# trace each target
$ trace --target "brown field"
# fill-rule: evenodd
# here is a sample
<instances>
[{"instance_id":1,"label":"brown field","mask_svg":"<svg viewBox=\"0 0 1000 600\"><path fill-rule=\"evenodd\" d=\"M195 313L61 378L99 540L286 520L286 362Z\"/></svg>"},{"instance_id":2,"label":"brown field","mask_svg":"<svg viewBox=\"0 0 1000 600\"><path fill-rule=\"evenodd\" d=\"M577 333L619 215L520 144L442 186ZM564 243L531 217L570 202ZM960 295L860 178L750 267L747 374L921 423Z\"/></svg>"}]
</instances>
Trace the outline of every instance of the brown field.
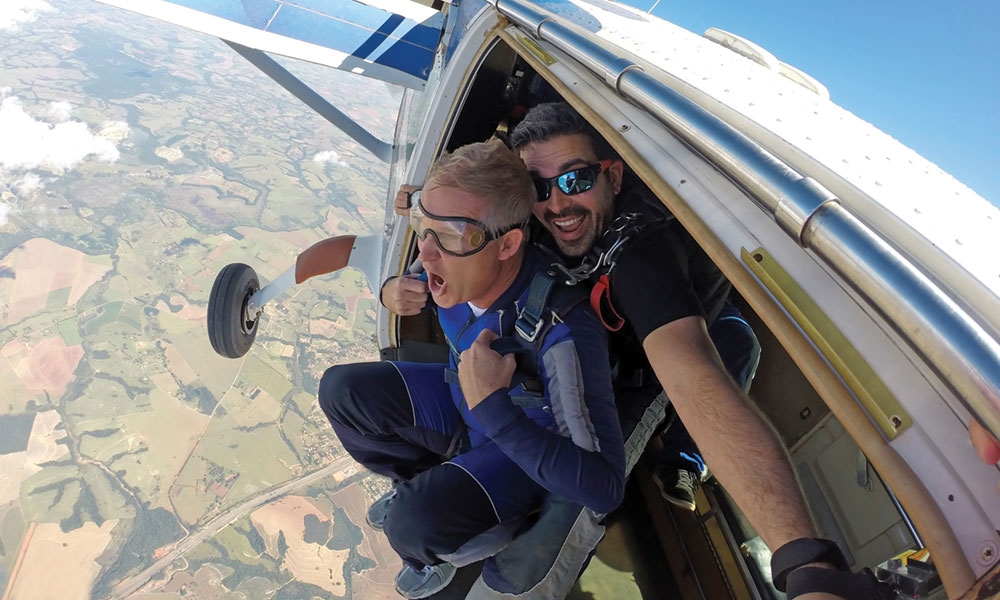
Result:
<instances>
[{"instance_id":1,"label":"brown field","mask_svg":"<svg viewBox=\"0 0 1000 600\"><path fill-rule=\"evenodd\" d=\"M176 380L170 372L164 372L152 376L151 379L158 388L171 395L177 393L180 389L180 388Z\"/></svg>"},{"instance_id":2,"label":"brown field","mask_svg":"<svg viewBox=\"0 0 1000 600\"><path fill-rule=\"evenodd\" d=\"M0 325L12 325L45 308L49 292L66 287L72 287L66 306L73 306L89 287L101 279L112 266L91 262L86 255L79 251L64 247L49 240L38 238L27 241L5 257L0 263L0 267L7 267L16 273L15 279L0 279L0 298L7 298L6 318L1 317L4 311L0 310Z\"/></svg>"},{"instance_id":3,"label":"brown field","mask_svg":"<svg viewBox=\"0 0 1000 600\"><path fill-rule=\"evenodd\" d=\"M180 380L183 385L189 385L198 379L198 374L185 359L175 346L166 344L165 354L172 373Z\"/></svg>"},{"instance_id":4,"label":"brown field","mask_svg":"<svg viewBox=\"0 0 1000 600\"><path fill-rule=\"evenodd\" d=\"M329 520L329 515L323 513L307 498L299 496L286 496L253 512L251 516L252 521L263 537L270 555L277 556L277 542L279 531L284 532L284 537L288 547L282 566L290 571L297 580L315 585L337 596L345 596L346 588L343 572L344 564L350 553L349 550L337 551L331 550L320 544L304 542L304 517L310 513L322 520Z\"/></svg>"},{"instance_id":5,"label":"brown field","mask_svg":"<svg viewBox=\"0 0 1000 600\"><path fill-rule=\"evenodd\" d=\"M28 348L25 344L20 341L15 339L0 348L0 357L7 359L11 358L11 357L23 352L27 352Z\"/></svg>"},{"instance_id":6,"label":"brown field","mask_svg":"<svg viewBox=\"0 0 1000 600\"><path fill-rule=\"evenodd\" d=\"M351 325L342 317L338 317L336 321L322 318L314 319L309 322L309 330L311 335L318 335L333 339L337 337L337 331L351 330Z\"/></svg>"},{"instance_id":7,"label":"brown field","mask_svg":"<svg viewBox=\"0 0 1000 600\"><path fill-rule=\"evenodd\" d=\"M3 506L18 499L22 481L32 473L25 473L26 461L25 463L26 452L14 452L3 455L0 455L0 506Z\"/></svg>"},{"instance_id":8,"label":"brown field","mask_svg":"<svg viewBox=\"0 0 1000 600\"><path fill-rule=\"evenodd\" d=\"M330 495L334 502L347 513L349 519L360 527L363 534L363 540L356 550L360 555L373 559L379 566L352 576L352 594L354 598L363 598L367 600L387 600L399 598L395 590L394 580L402 565L400 558L392 549L385 535L367 525L365 515L371 502L360 485L351 485Z\"/></svg>"},{"instance_id":9,"label":"brown field","mask_svg":"<svg viewBox=\"0 0 1000 600\"><path fill-rule=\"evenodd\" d=\"M101 569L96 561L111 540L111 532L118 521L114 519L104 522L100 528L94 522L85 522L81 528L64 534L57 523L41 523L37 525L12 588L10 600L24 600L44 598L58 598L62 600L90 600L90 591ZM58 576L53 576L53 565L58 565Z\"/></svg>"},{"instance_id":10,"label":"brown field","mask_svg":"<svg viewBox=\"0 0 1000 600\"><path fill-rule=\"evenodd\" d=\"M16 414L26 410L27 402L34 399L34 395L29 392L21 383L7 357L0 354L0 380L3 384L3 393L0 402L0 413ZM0 353L4 350L18 342L11 342L0 349Z\"/></svg>"},{"instance_id":11,"label":"brown field","mask_svg":"<svg viewBox=\"0 0 1000 600\"><path fill-rule=\"evenodd\" d=\"M207 307L200 307L190 304L184 296L179 295L175 295L170 298L171 304L182 307L177 313L171 313L170 308L162 300L157 303L156 308L160 310L174 315L179 318L199 323L206 323Z\"/></svg>"},{"instance_id":12,"label":"brown field","mask_svg":"<svg viewBox=\"0 0 1000 600\"><path fill-rule=\"evenodd\" d=\"M162 587L164 592L170 593L169 597L183 598L181 597L196 598L200 600L222 600L235 597L222 584L223 575L217 568L210 564L204 564L193 574L186 570L175 573L167 584ZM165 597L157 593L154 597L160 599Z\"/></svg>"},{"instance_id":13,"label":"brown field","mask_svg":"<svg viewBox=\"0 0 1000 600\"><path fill-rule=\"evenodd\" d=\"M82 346L67 346L62 338L57 336L43 340L34 346L27 349L27 355L19 353L19 360L12 366L22 385L31 393L37 395L47 393L54 397L61 396L72 379L75 370L84 353ZM12 342L8 345L19 342Z\"/></svg>"},{"instance_id":14,"label":"brown field","mask_svg":"<svg viewBox=\"0 0 1000 600\"><path fill-rule=\"evenodd\" d=\"M67 435L66 429L55 429L61 422L61 417L58 411L52 410L37 413L33 424L28 443L26 460L36 466L46 462L58 460L70 452L66 445L56 443Z\"/></svg>"},{"instance_id":15,"label":"brown field","mask_svg":"<svg viewBox=\"0 0 1000 600\"><path fill-rule=\"evenodd\" d=\"M204 240L204 244L213 249L209 254L206 262L213 262L221 260L226 253L236 244L236 240L231 236L225 233L220 233L212 237Z\"/></svg>"},{"instance_id":16,"label":"brown field","mask_svg":"<svg viewBox=\"0 0 1000 600\"><path fill-rule=\"evenodd\" d=\"M278 419L283 408L281 404L270 395L267 391L259 390L255 398L251 398L245 393L234 393L239 391L235 389L230 393L226 395L223 404L237 425L243 427L252 427L264 422L272 422Z\"/></svg>"}]
</instances>

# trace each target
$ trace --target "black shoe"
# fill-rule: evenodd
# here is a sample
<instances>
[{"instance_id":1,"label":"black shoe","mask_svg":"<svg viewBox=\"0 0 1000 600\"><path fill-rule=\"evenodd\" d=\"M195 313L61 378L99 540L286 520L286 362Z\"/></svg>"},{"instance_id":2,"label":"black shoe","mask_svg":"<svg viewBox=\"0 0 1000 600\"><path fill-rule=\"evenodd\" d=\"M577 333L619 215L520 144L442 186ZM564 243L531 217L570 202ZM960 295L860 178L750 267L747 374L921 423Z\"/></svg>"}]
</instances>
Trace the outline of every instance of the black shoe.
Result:
<instances>
[{"instance_id":1,"label":"black shoe","mask_svg":"<svg viewBox=\"0 0 1000 600\"><path fill-rule=\"evenodd\" d=\"M692 512L696 511L696 491L700 481L699 475L688 470L671 465L661 464L654 471L652 477L658 488L662 497L675 506Z\"/></svg>"}]
</instances>

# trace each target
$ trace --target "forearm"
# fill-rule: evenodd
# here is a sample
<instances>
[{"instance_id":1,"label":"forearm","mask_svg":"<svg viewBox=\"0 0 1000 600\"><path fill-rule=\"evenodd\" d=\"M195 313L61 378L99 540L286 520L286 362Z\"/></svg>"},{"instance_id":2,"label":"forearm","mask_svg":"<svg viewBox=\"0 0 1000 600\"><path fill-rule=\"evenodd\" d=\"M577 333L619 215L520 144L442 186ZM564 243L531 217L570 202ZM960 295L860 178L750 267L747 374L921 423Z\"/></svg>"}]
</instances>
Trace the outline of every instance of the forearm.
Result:
<instances>
[{"instance_id":1,"label":"forearm","mask_svg":"<svg viewBox=\"0 0 1000 600\"><path fill-rule=\"evenodd\" d=\"M776 433L765 419L730 380L707 380L701 387L694 401L707 408L693 410L689 403L676 404L678 415L687 427L709 466L770 548L774 549L791 540L802 537L814 537L816 533L790 460Z\"/></svg>"},{"instance_id":2,"label":"forearm","mask_svg":"<svg viewBox=\"0 0 1000 600\"><path fill-rule=\"evenodd\" d=\"M793 539L816 536L815 530L790 460L777 434L726 373L704 328L703 320L696 318L672 323L649 335L644 342L644 347L656 374L668 396L711 469L772 550Z\"/></svg>"},{"instance_id":3,"label":"forearm","mask_svg":"<svg viewBox=\"0 0 1000 600\"><path fill-rule=\"evenodd\" d=\"M570 439L540 426L527 417L521 409L513 405L506 390L497 390L471 411L476 420L483 425L489 438L528 475L547 490L599 512L609 512L620 503L624 493L624 455L614 453L616 444L611 440L601 443L597 451L588 451L578 446Z\"/></svg>"}]
</instances>

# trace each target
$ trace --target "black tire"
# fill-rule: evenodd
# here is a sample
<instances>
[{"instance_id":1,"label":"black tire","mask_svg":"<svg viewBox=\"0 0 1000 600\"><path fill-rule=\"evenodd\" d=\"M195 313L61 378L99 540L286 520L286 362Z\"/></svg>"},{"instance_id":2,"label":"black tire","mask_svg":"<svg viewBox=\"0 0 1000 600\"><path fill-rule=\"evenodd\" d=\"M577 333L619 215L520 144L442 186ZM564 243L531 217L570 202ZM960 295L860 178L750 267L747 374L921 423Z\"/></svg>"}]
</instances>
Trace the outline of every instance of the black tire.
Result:
<instances>
[{"instance_id":1,"label":"black tire","mask_svg":"<svg viewBox=\"0 0 1000 600\"><path fill-rule=\"evenodd\" d=\"M219 355L229 358L239 358L246 354L253 343L257 332L257 317L247 313L248 299L261 288L255 271L249 266L238 262L222 268L213 285L208 305L207 320L208 333L213 348Z\"/></svg>"}]
</instances>

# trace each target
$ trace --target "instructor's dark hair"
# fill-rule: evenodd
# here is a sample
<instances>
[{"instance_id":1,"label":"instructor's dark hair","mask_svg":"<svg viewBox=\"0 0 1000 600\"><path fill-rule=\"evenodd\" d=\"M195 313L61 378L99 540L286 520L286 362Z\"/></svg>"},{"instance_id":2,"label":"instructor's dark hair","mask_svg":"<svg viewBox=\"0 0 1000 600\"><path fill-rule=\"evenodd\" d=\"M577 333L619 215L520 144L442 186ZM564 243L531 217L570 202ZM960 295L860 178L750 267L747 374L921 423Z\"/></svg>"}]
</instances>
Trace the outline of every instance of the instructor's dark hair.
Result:
<instances>
[{"instance_id":1,"label":"instructor's dark hair","mask_svg":"<svg viewBox=\"0 0 1000 600\"><path fill-rule=\"evenodd\" d=\"M529 111L525 117L514 129L510 137L511 146L517 151L534 142L544 141L556 136L564 135L585 134L589 140L591 148L598 159L618 158L617 154L608 142L577 112L568 104L564 102L538 104Z\"/></svg>"}]
</instances>

